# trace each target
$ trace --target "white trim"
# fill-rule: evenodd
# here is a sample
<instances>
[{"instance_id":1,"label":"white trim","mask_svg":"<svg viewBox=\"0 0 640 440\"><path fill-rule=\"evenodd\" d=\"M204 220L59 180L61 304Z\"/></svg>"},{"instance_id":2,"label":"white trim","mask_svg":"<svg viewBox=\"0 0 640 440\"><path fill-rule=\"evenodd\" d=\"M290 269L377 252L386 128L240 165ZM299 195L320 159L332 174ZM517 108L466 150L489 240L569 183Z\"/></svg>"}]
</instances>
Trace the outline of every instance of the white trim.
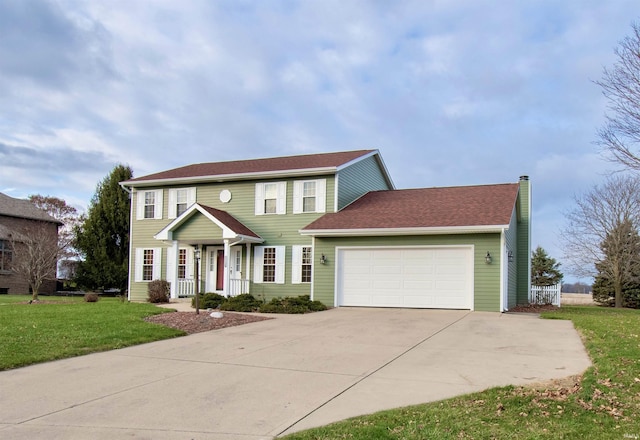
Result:
<instances>
[{"instance_id":1,"label":"white trim","mask_svg":"<svg viewBox=\"0 0 640 440\"><path fill-rule=\"evenodd\" d=\"M163 189L156 189L154 190L148 189L146 190L141 190L136 192L136 220L145 220L162 219L163 209ZM145 194L150 192L154 192L154 218L144 218L145 208Z\"/></svg>"},{"instance_id":2,"label":"white trim","mask_svg":"<svg viewBox=\"0 0 640 440\"><path fill-rule=\"evenodd\" d=\"M187 188L170 188L168 191L168 219L174 219L178 216L177 213L177 195L178 191L183 190L187 190L187 199L186 201L187 209L196 202L196 187L191 187Z\"/></svg>"},{"instance_id":3,"label":"white trim","mask_svg":"<svg viewBox=\"0 0 640 440\"><path fill-rule=\"evenodd\" d=\"M162 248L145 247L135 248L135 266L134 270L135 282L149 282L154 280L161 279ZM144 250L151 250L153 259L152 266L152 280L143 280Z\"/></svg>"},{"instance_id":4,"label":"white trim","mask_svg":"<svg viewBox=\"0 0 640 440\"><path fill-rule=\"evenodd\" d=\"M408 235L424 235L461 234L484 233L498 233L505 229L508 229L508 225L482 225L480 226L462 226L440 227L420 227L398 228L373 228L351 229L326 229L308 230L304 229L297 231L304 236L330 237L345 236L385 236Z\"/></svg>"},{"instance_id":5,"label":"white trim","mask_svg":"<svg viewBox=\"0 0 640 440\"><path fill-rule=\"evenodd\" d=\"M470 250L468 265L470 285L470 297L467 299L469 308L464 310L474 310L475 302L475 245L471 244L467 245L400 245L396 246L392 245L354 246L336 246L334 257L335 261L334 284L334 307L340 307L340 294L342 290L339 277L339 268L343 268L344 264L340 257L341 251L350 250L368 250L377 249L381 250L404 249L465 249Z\"/></svg>"},{"instance_id":6,"label":"white trim","mask_svg":"<svg viewBox=\"0 0 640 440\"><path fill-rule=\"evenodd\" d=\"M502 312L508 310L508 261L505 231L503 228L500 238L500 247L501 251L500 260L500 311Z\"/></svg>"},{"instance_id":7,"label":"white trim","mask_svg":"<svg viewBox=\"0 0 640 440\"><path fill-rule=\"evenodd\" d=\"M254 283L259 284L285 284L285 272L286 250L286 246L271 246L268 245L264 246L254 246ZM263 277L264 249L273 247L275 250L275 281L264 282Z\"/></svg>"},{"instance_id":8,"label":"white trim","mask_svg":"<svg viewBox=\"0 0 640 440\"><path fill-rule=\"evenodd\" d=\"M293 214L316 213L326 213L326 179L308 179L306 180L297 180L293 182ZM304 211L304 184L309 182L315 182L315 206L314 211Z\"/></svg>"},{"instance_id":9,"label":"white trim","mask_svg":"<svg viewBox=\"0 0 640 440\"><path fill-rule=\"evenodd\" d=\"M256 216L269 215L282 215L286 214L287 190L287 181L280 181L278 182L259 182L255 184L255 203L254 212ZM264 204L265 198L265 184L272 184L276 185L276 213L266 213Z\"/></svg>"}]
</instances>

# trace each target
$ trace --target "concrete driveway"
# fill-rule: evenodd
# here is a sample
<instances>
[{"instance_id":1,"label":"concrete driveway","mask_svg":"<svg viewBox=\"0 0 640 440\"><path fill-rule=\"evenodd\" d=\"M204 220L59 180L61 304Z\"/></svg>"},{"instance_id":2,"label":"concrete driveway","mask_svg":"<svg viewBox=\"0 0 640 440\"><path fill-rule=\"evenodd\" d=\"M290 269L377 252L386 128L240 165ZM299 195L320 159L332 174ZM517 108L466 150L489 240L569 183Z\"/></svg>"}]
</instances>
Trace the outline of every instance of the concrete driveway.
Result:
<instances>
[{"instance_id":1,"label":"concrete driveway","mask_svg":"<svg viewBox=\"0 0 640 440\"><path fill-rule=\"evenodd\" d=\"M531 383L581 373L591 364L577 333L569 321L541 320L531 315L439 310L372 309L340 308L304 316L280 316L276 319L129 348L0 372L0 438L15 439L201 439L249 440L264 439L358 415L406 405L437 400L500 385Z\"/></svg>"}]
</instances>

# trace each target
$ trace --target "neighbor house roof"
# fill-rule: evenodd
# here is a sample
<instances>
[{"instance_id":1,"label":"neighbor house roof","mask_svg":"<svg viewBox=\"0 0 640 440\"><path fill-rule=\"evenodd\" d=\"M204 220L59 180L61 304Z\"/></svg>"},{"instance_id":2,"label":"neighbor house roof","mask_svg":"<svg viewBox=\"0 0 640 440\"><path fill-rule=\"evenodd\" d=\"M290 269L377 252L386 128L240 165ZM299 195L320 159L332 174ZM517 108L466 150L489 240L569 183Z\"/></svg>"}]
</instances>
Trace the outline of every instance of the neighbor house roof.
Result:
<instances>
[{"instance_id":1,"label":"neighbor house roof","mask_svg":"<svg viewBox=\"0 0 640 440\"><path fill-rule=\"evenodd\" d=\"M516 183L489 185L378 191L369 192L339 212L326 214L299 231L305 235L332 235L379 232L383 234L396 232L405 234L412 229L418 232L445 233L449 231L466 232L497 230L509 226L520 186Z\"/></svg>"},{"instance_id":2,"label":"neighbor house roof","mask_svg":"<svg viewBox=\"0 0 640 440\"><path fill-rule=\"evenodd\" d=\"M372 155L376 156L391 186L391 180L377 150L360 150L352 151L292 156L269 158L193 164L136 178L120 183L125 186L148 186L160 183L166 183L170 182L181 183L234 180L256 178L288 176L294 175L331 174L354 161L363 159Z\"/></svg>"},{"instance_id":3,"label":"neighbor house roof","mask_svg":"<svg viewBox=\"0 0 640 440\"><path fill-rule=\"evenodd\" d=\"M0 215L44 221L63 224L50 215L45 211L36 207L33 203L28 200L13 198L2 193L0 193Z\"/></svg>"}]
</instances>

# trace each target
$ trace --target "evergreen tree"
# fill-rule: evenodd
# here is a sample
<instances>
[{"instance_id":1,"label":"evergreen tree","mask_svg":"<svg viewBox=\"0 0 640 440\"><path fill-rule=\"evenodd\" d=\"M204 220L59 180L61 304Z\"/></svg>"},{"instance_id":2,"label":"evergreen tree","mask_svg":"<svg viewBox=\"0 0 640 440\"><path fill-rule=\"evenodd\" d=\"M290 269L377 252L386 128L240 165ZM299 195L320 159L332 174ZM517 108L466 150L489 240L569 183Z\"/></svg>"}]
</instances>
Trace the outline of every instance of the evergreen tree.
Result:
<instances>
[{"instance_id":1,"label":"evergreen tree","mask_svg":"<svg viewBox=\"0 0 640 440\"><path fill-rule=\"evenodd\" d=\"M127 287L130 216L130 200L128 192L120 186L119 182L132 178L133 172L129 166L117 165L105 179L99 183L84 220L80 226L75 228L75 246L83 258L78 267L76 275L76 280L79 285L89 288L109 288L114 287L123 290Z\"/></svg>"},{"instance_id":2,"label":"evergreen tree","mask_svg":"<svg viewBox=\"0 0 640 440\"><path fill-rule=\"evenodd\" d=\"M541 286L552 286L561 282L563 275L559 270L560 264L555 259L550 257L542 247L538 246L532 254L531 269L531 281L532 285Z\"/></svg>"}]
</instances>

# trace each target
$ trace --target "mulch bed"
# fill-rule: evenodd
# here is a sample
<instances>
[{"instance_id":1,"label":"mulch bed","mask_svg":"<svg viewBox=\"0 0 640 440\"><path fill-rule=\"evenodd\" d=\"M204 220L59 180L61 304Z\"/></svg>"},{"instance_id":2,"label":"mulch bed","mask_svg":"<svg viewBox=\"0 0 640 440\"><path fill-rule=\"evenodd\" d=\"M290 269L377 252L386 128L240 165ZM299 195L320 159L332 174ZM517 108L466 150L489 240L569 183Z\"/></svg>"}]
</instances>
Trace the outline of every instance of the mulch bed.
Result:
<instances>
[{"instance_id":1,"label":"mulch bed","mask_svg":"<svg viewBox=\"0 0 640 440\"><path fill-rule=\"evenodd\" d=\"M205 311L201 311L199 315L194 312L171 312L155 315L145 318L145 321L159 324L184 331L188 334L192 334L256 322L272 319L272 317L268 317L238 313L228 312L223 312L223 318L215 318L211 317L209 312Z\"/></svg>"},{"instance_id":2,"label":"mulch bed","mask_svg":"<svg viewBox=\"0 0 640 440\"><path fill-rule=\"evenodd\" d=\"M532 313L539 313L547 311L554 311L559 309L559 307L550 304L542 305L532 304L527 305L520 305L509 309L508 312Z\"/></svg>"}]
</instances>

